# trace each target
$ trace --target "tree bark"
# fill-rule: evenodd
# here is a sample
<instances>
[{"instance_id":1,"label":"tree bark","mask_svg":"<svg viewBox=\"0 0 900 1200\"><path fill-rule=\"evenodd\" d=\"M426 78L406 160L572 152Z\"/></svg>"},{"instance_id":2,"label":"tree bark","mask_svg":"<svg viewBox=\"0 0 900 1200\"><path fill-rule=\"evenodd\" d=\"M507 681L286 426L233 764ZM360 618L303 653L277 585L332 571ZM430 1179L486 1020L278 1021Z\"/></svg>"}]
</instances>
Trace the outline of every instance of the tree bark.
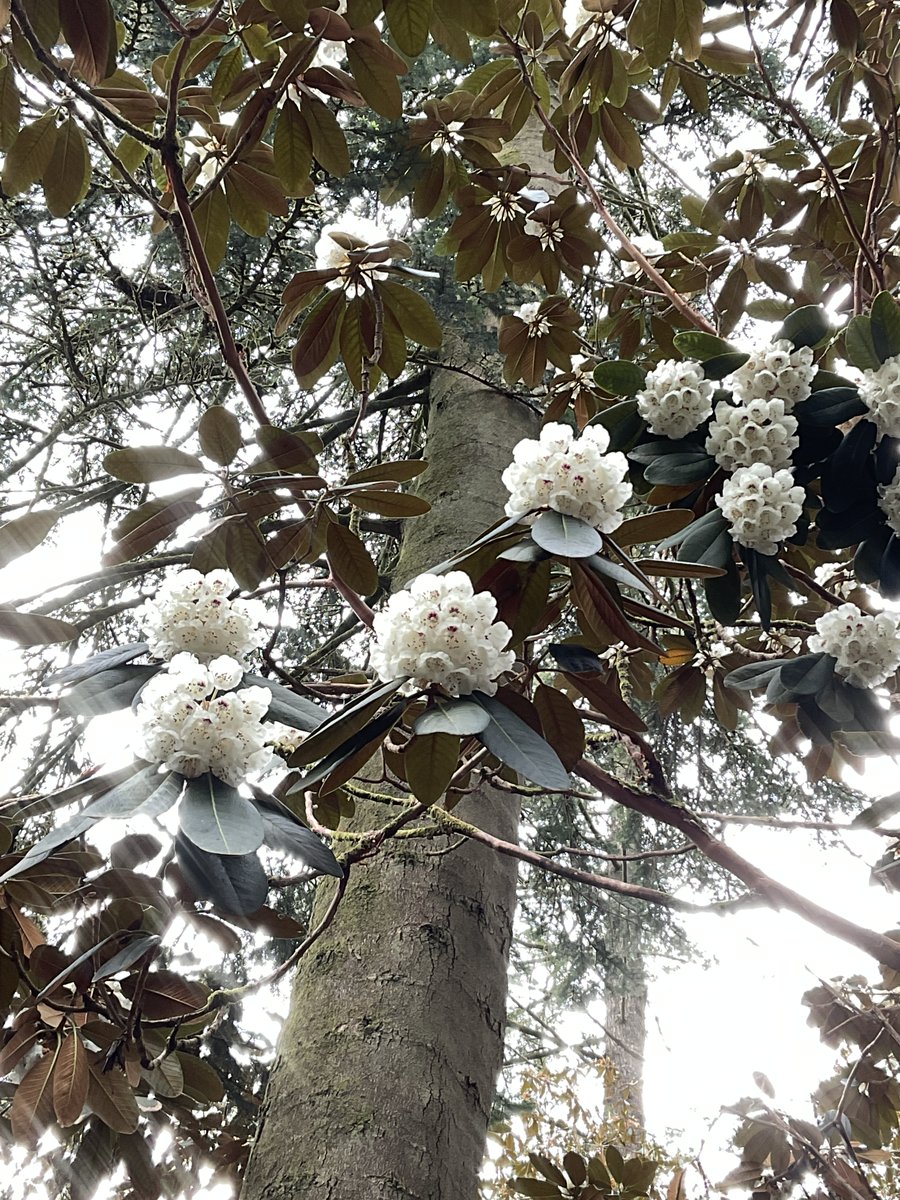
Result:
<instances>
[{"instance_id":1,"label":"tree bark","mask_svg":"<svg viewBox=\"0 0 900 1200\"><path fill-rule=\"evenodd\" d=\"M609 959L604 978L606 1048L605 1055L611 1068L604 1095L604 1115L606 1122L617 1130L619 1142L636 1147L644 1140L645 1120L643 1097L643 1071L648 993L644 954L642 912L635 903L623 897L610 897L606 917L606 949ZM618 812L612 836L618 845L617 852L632 854L641 851L641 818L635 813L623 809ZM646 860L633 863L620 863L615 874L634 883L651 883L651 873Z\"/></svg>"},{"instance_id":2,"label":"tree bark","mask_svg":"<svg viewBox=\"0 0 900 1200\"><path fill-rule=\"evenodd\" d=\"M334 923L301 962L242 1192L246 1200L475 1200L503 1039L507 962L515 902L516 864L474 844L432 839L394 842L354 868ZM503 514L500 474L517 439L534 432L534 417L525 406L460 374L439 369L431 382L428 451L429 466L419 490L434 505L431 513L409 524L395 578L399 585L451 555ZM516 838L519 806L515 798L484 787L461 803L456 811L505 838ZM352 827L372 828L390 812L377 802L359 803ZM333 880L321 885L313 921L333 896Z\"/></svg>"}]
</instances>

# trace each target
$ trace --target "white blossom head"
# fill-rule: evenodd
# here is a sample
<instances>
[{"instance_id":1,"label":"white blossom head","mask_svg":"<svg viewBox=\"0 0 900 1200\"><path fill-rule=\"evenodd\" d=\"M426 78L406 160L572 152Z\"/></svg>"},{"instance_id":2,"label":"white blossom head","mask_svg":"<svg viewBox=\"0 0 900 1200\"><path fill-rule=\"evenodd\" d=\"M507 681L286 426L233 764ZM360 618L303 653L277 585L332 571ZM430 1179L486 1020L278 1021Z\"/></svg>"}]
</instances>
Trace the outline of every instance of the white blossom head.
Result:
<instances>
[{"instance_id":1,"label":"white blossom head","mask_svg":"<svg viewBox=\"0 0 900 1200\"><path fill-rule=\"evenodd\" d=\"M621 452L607 453L609 435L601 425L588 426L579 437L569 426L551 422L544 426L538 439L522 439L513 450L513 462L500 477L510 494L505 510L510 517L546 507L584 521L603 532L611 534L623 521L622 508L631 497L632 489L627 479L628 461Z\"/></svg>"},{"instance_id":2,"label":"white blossom head","mask_svg":"<svg viewBox=\"0 0 900 1200\"><path fill-rule=\"evenodd\" d=\"M878 505L884 514L888 524L894 533L900 533L900 466L898 466L891 482L878 488Z\"/></svg>"},{"instance_id":3,"label":"white blossom head","mask_svg":"<svg viewBox=\"0 0 900 1200\"><path fill-rule=\"evenodd\" d=\"M320 270L335 269L345 273L351 269L350 251L332 235L344 235L362 244L359 249L369 246L381 245L389 240L390 235L370 220L349 211L338 221L324 226L314 247L315 261L315 269ZM375 277L384 277L384 272L376 271L374 263L370 266L362 263L360 270L366 270ZM341 286L340 281L334 281L336 286Z\"/></svg>"},{"instance_id":4,"label":"white blossom head","mask_svg":"<svg viewBox=\"0 0 900 1200\"><path fill-rule=\"evenodd\" d=\"M777 397L783 401L788 412L798 403L808 398L811 393L811 381L816 371L813 361L813 350L809 347L794 348L788 339L779 339L755 350L747 361L726 379L726 386L731 386L736 402L745 403L756 398L766 399Z\"/></svg>"},{"instance_id":5,"label":"white blossom head","mask_svg":"<svg viewBox=\"0 0 900 1200\"><path fill-rule=\"evenodd\" d=\"M860 397L869 411L869 419L876 425L880 436L900 437L900 354L888 359L875 371L869 370L863 371L863 378L858 387Z\"/></svg>"},{"instance_id":6,"label":"white blossom head","mask_svg":"<svg viewBox=\"0 0 900 1200\"><path fill-rule=\"evenodd\" d=\"M643 255L646 259L652 263L665 254L665 248L659 240L650 235L638 235L630 239L632 243ZM642 269L638 263L629 257L620 260L621 270L626 277L639 274Z\"/></svg>"},{"instance_id":7,"label":"white blossom head","mask_svg":"<svg viewBox=\"0 0 900 1200\"><path fill-rule=\"evenodd\" d=\"M220 657L207 667L192 655L180 653L145 685L136 713L137 731L132 747L139 758L192 779L209 772L235 788L250 775L265 771L272 763L272 752L265 748L270 731L261 723L272 699L269 689L255 686L234 691L221 689L220 682L230 678L240 678L240 666L235 660Z\"/></svg>"},{"instance_id":8,"label":"white blossom head","mask_svg":"<svg viewBox=\"0 0 900 1200\"><path fill-rule=\"evenodd\" d=\"M372 654L372 667L383 681L409 676L409 690L440 686L452 696L468 695L475 690L491 696L497 691L497 678L512 667L515 661L515 651L504 649L512 632L505 623L496 621L497 603L489 592L475 593L470 579L464 572L454 571L444 575L422 574L411 583L410 587L391 596L384 610L375 617L373 627L377 642Z\"/></svg>"},{"instance_id":9,"label":"white blossom head","mask_svg":"<svg viewBox=\"0 0 900 1200\"><path fill-rule=\"evenodd\" d=\"M879 686L895 673L900 662L900 632L897 616L883 612L875 615L865 614L855 604L845 603L821 616L815 623L816 633L808 639L809 652L822 652L835 658L835 672L854 687L867 688Z\"/></svg>"},{"instance_id":10,"label":"white blossom head","mask_svg":"<svg viewBox=\"0 0 900 1200\"><path fill-rule=\"evenodd\" d=\"M663 360L648 373L643 387L636 395L638 411L652 433L675 440L681 439L699 427L712 412L712 400L716 383L705 378L701 364L690 361Z\"/></svg>"},{"instance_id":11,"label":"white blossom head","mask_svg":"<svg viewBox=\"0 0 900 1200\"><path fill-rule=\"evenodd\" d=\"M730 471L760 463L777 470L790 464L792 454L799 444L797 419L785 412L785 402L780 398L754 398L736 406L724 401L718 403L705 445L706 450L724 470Z\"/></svg>"},{"instance_id":12,"label":"white blossom head","mask_svg":"<svg viewBox=\"0 0 900 1200\"><path fill-rule=\"evenodd\" d=\"M725 483L721 495L716 498L716 502L731 526L732 537L740 545L768 556L776 554L782 541L796 533L798 520L803 510L804 488L794 484L793 473L785 469L774 471L768 466L760 463L738 469Z\"/></svg>"},{"instance_id":13,"label":"white blossom head","mask_svg":"<svg viewBox=\"0 0 900 1200\"><path fill-rule=\"evenodd\" d=\"M250 653L264 642L266 636L258 627L263 612L260 606L242 600L229 600L228 594L236 585L226 571L216 570L203 575L195 570L187 569L169 578L161 586L154 599L147 601L138 612L152 657L168 660L184 651L205 663L224 654L243 663Z\"/></svg>"},{"instance_id":14,"label":"white blossom head","mask_svg":"<svg viewBox=\"0 0 900 1200\"><path fill-rule=\"evenodd\" d=\"M528 328L528 337L546 336L550 331L550 323L546 316L540 313L540 301L522 303L512 314L523 321Z\"/></svg>"}]
</instances>

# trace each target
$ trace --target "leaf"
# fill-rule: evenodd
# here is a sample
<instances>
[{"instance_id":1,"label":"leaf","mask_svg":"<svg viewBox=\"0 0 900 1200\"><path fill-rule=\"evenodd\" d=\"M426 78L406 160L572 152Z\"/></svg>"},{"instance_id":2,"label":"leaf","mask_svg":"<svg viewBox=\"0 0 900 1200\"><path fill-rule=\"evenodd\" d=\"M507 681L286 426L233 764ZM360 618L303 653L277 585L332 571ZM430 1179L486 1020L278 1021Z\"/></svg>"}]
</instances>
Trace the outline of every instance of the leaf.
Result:
<instances>
[{"instance_id":1,"label":"leaf","mask_svg":"<svg viewBox=\"0 0 900 1200\"><path fill-rule=\"evenodd\" d=\"M630 398L644 387L646 379L646 371L632 362L625 360L614 360L600 363L594 370L593 377L597 386L610 395Z\"/></svg>"},{"instance_id":2,"label":"leaf","mask_svg":"<svg viewBox=\"0 0 900 1200\"><path fill-rule=\"evenodd\" d=\"M105 1125L116 1132L126 1134L136 1132L139 1120L139 1109L133 1092L122 1069L116 1065L105 1071L99 1061L89 1065L88 1093L87 1100L89 1106Z\"/></svg>"},{"instance_id":3,"label":"leaf","mask_svg":"<svg viewBox=\"0 0 900 1200\"><path fill-rule=\"evenodd\" d=\"M438 697L427 710L416 719L412 730L418 735L445 733L460 736L470 736L482 732L490 722L489 714L476 702L465 698L449 699Z\"/></svg>"},{"instance_id":4,"label":"leaf","mask_svg":"<svg viewBox=\"0 0 900 1200\"><path fill-rule=\"evenodd\" d=\"M258 686L268 688L273 694L266 715L266 719L287 724L294 728L309 732L316 730L322 725L327 715L323 709L305 697L298 695L286 687L276 683L271 679L249 673L244 675L242 686Z\"/></svg>"},{"instance_id":5,"label":"leaf","mask_svg":"<svg viewBox=\"0 0 900 1200\"><path fill-rule=\"evenodd\" d=\"M900 811L900 791L891 795L880 798L868 806L854 817L851 823L852 827L861 828L877 829L886 821Z\"/></svg>"},{"instance_id":6,"label":"leaf","mask_svg":"<svg viewBox=\"0 0 900 1200\"><path fill-rule=\"evenodd\" d=\"M205 468L197 457L173 447L165 446L148 446L111 451L103 460L104 469L114 477L129 483L144 484L174 477L184 474L205 472Z\"/></svg>"},{"instance_id":7,"label":"leaf","mask_svg":"<svg viewBox=\"0 0 900 1200\"><path fill-rule=\"evenodd\" d=\"M572 673L565 671L565 677L606 720L614 728L630 732L642 733L646 731L646 725L639 715L623 700L614 684L604 682L596 675L584 673Z\"/></svg>"},{"instance_id":8,"label":"leaf","mask_svg":"<svg viewBox=\"0 0 900 1200\"><path fill-rule=\"evenodd\" d=\"M415 735L402 754L407 781L412 792L422 804L435 804L443 795L458 765L460 740L457 735L444 732L436 732Z\"/></svg>"},{"instance_id":9,"label":"leaf","mask_svg":"<svg viewBox=\"0 0 900 1200\"><path fill-rule=\"evenodd\" d=\"M36 548L44 539L57 522L58 514L51 510L32 512L12 520L0 526L0 568L7 566L10 562Z\"/></svg>"},{"instance_id":10,"label":"leaf","mask_svg":"<svg viewBox=\"0 0 900 1200\"><path fill-rule=\"evenodd\" d=\"M406 706L403 702L394 705L365 725L351 736L344 739L312 769L292 786L289 795L306 790L323 780L328 779L343 764L365 748L372 747L369 757L374 753L378 743L399 720Z\"/></svg>"},{"instance_id":11,"label":"leaf","mask_svg":"<svg viewBox=\"0 0 900 1200\"><path fill-rule=\"evenodd\" d=\"M474 691L471 698L483 707L490 717L490 724L477 735L482 744L503 763L521 773L527 780L554 791L566 791L569 787L568 773L556 752L547 742L519 717L495 698Z\"/></svg>"},{"instance_id":12,"label":"leaf","mask_svg":"<svg viewBox=\"0 0 900 1200\"><path fill-rule=\"evenodd\" d=\"M815 346L833 330L823 308L818 305L809 305L794 310L784 321L773 340L788 339L796 349Z\"/></svg>"},{"instance_id":13,"label":"leaf","mask_svg":"<svg viewBox=\"0 0 900 1200\"><path fill-rule=\"evenodd\" d=\"M861 370L876 370L882 365L882 361L875 347L870 318L863 316L856 316L851 319L844 332L844 343L847 359L854 366Z\"/></svg>"},{"instance_id":14,"label":"leaf","mask_svg":"<svg viewBox=\"0 0 900 1200\"><path fill-rule=\"evenodd\" d=\"M26 1073L17 1087L8 1115L13 1137L20 1144L33 1148L53 1120L52 1076L58 1057L58 1046L54 1051L46 1052Z\"/></svg>"},{"instance_id":15,"label":"leaf","mask_svg":"<svg viewBox=\"0 0 900 1200\"><path fill-rule=\"evenodd\" d=\"M564 670L577 673L600 671L605 670L605 665L596 653L582 646L564 643L553 643L548 646L549 651Z\"/></svg>"},{"instance_id":16,"label":"leaf","mask_svg":"<svg viewBox=\"0 0 900 1200\"><path fill-rule=\"evenodd\" d=\"M330 848L314 833L285 805L275 798L254 788L254 803L262 816L264 827L264 844L283 851L300 860L303 864L320 873L340 878L344 872Z\"/></svg>"},{"instance_id":17,"label":"leaf","mask_svg":"<svg viewBox=\"0 0 900 1200\"><path fill-rule=\"evenodd\" d=\"M230 212L224 189L218 185L211 189L194 204L193 213L205 254L212 271L216 272L224 260L227 251L230 229Z\"/></svg>"},{"instance_id":18,"label":"leaf","mask_svg":"<svg viewBox=\"0 0 900 1200\"><path fill-rule=\"evenodd\" d=\"M443 339L442 329L430 305L422 296L403 285L387 281L380 281L377 286L379 294L388 310L392 313L405 336L420 345L430 348L439 348Z\"/></svg>"},{"instance_id":19,"label":"leaf","mask_svg":"<svg viewBox=\"0 0 900 1200\"><path fill-rule=\"evenodd\" d=\"M140 1007L142 1015L149 1020L163 1019L171 1017L190 1018L192 1013L206 1003L209 997L209 989L205 984L189 979L174 971L168 970L150 971L141 981L133 975L122 981L121 986L123 993L133 1001L140 987Z\"/></svg>"},{"instance_id":20,"label":"leaf","mask_svg":"<svg viewBox=\"0 0 900 1200\"><path fill-rule=\"evenodd\" d=\"M348 528L340 524L332 522L328 525L326 543L329 564L333 574L352 590L363 596L369 596L378 589L378 569L362 540Z\"/></svg>"},{"instance_id":21,"label":"leaf","mask_svg":"<svg viewBox=\"0 0 900 1200\"><path fill-rule=\"evenodd\" d=\"M407 482L421 474L428 468L428 461L421 459L407 459L380 463L351 473L345 480L345 485L351 485L360 483L390 481L397 482Z\"/></svg>"},{"instance_id":22,"label":"leaf","mask_svg":"<svg viewBox=\"0 0 900 1200\"><path fill-rule=\"evenodd\" d=\"M610 451L628 450L645 431L645 424L638 411L637 400L631 399L622 401L601 412L590 424L603 426L610 435Z\"/></svg>"},{"instance_id":23,"label":"leaf","mask_svg":"<svg viewBox=\"0 0 900 1200\"><path fill-rule=\"evenodd\" d=\"M800 656L790 660L782 666L779 677L781 685L786 689L797 695L816 695L830 683L834 671L835 661L829 654L815 653Z\"/></svg>"},{"instance_id":24,"label":"leaf","mask_svg":"<svg viewBox=\"0 0 900 1200\"><path fill-rule=\"evenodd\" d=\"M301 326L292 354L292 365L298 381L302 387L310 387L326 373L336 361L340 330L346 309L345 292L341 289L325 292L306 316Z\"/></svg>"},{"instance_id":25,"label":"leaf","mask_svg":"<svg viewBox=\"0 0 900 1200\"><path fill-rule=\"evenodd\" d=\"M73 69L90 85L95 85L107 78L115 70L116 36L116 23L110 0L59 0L59 14L63 36L74 53Z\"/></svg>"},{"instance_id":26,"label":"leaf","mask_svg":"<svg viewBox=\"0 0 900 1200\"><path fill-rule=\"evenodd\" d=\"M553 555L569 558L586 558L595 554L602 548L603 540L600 534L584 521L548 509L539 515L532 526L531 535L536 544Z\"/></svg>"},{"instance_id":27,"label":"leaf","mask_svg":"<svg viewBox=\"0 0 900 1200\"><path fill-rule=\"evenodd\" d=\"M67 118L57 130L55 143L50 161L42 176L42 184L47 206L53 217L64 217L82 200L87 193L91 178L91 163L86 140L75 119Z\"/></svg>"},{"instance_id":28,"label":"leaf","mask_svg":"<svg viewBox=\"0 0 900 1200\"><path fill-rule=\"evenodd\" d=\"M256 807L235 789L208 772L196 779L188 780L179 809L179 823L182 834L202 850L215 855L249 855L262 844L264 832L262 819Z\"/></svg>"},{"instance_id":29,"label":"leaf","mask_svg":"<svg viewBox=\"0 0 900 1200\"><path fill-rule=\"evenodd\" d=\"M729 342L714 335L698 330L688 330L676 334L673 338L673 345L686 359L693 359L702 363L726 354L734 353L735 349Z\"/></svg>"},{"instance_id":30,"label":"leaf","mask_svg":"<svg viewBox=\"0 0 900 1200\"><path fill-rule=\"evenodd\" d=\"M157 935L137 931L124 947L97 968L92 977L92 982L96 983L112 977L121 971L125 971L160 945L161 938Z\"/></svg>"},{"instance_id":31,"label":"leaf","mask_svg":"<svg viewBox=\"0 0 900 1200\"><path fill-rule=\"evenodd\" d=\"M7 152L3 168L2 180L4 190L11 198L19 195L40 179L48 168L56 142L56 118L54 112L48 112L36 121L25 126L21 129Z\"/></svg>"},{"instance_id":32,"label":"leaf","mask_svg":"<svg viewBox=\"0 0 900 1200\"><path fill-rule=\"evenodd\" d=\"M384 11L389 30L400 52L410 58L418 57L425 48L432 15L432 0L386 0Z\"/></svg>"},{"instance_id":33,"label":"leaf","mask_svg":"<svg viewBox=\"0 0 900 1200\"><path fill-rule=\"evenodd\" d=\"M174 842L177 861L191 890L201 899L207 899L224 912L233 915L246 915L259 909L265 901L268 890L266 874L256 854L222 856L205 852L178 833Z\"/></svg>"},{"instance_id":34,"label":"leaf","mask_svg":"<svg viewBox=\"0 0 900 1200\"><path fill-rule=\"evenodd\" d=\"M626 520L615 532L616 543L621 547L626 548L634 545L657 541L679 533L693 522L692 510L676 508L643 514Z\"/></svg>"},{"instance_id":35,"label":"leaf","mask_svg":"<svg viewBox=\"0 0 900 1200\"><path fill-rule=\"evenodd\" d=\"M19 130L21 115L21 102L15 79L15 73L8 60L4 59L0 67L0 150L8 151L15 140Z\"/></svg>"},{"instance_id":36,"label":"leaf","mask_svg":"<svg viewBox=\"0 0 900 1200\"><path fill-rule=\"evenodd\" d=\"M19 612L13 609L0 608L0 639L8 639L16 642L21 646L40 645L71 641L78 637L79 631L75 625L57 618Z\"/></svg>"},{"instance_id":37,"label":"leaf","mask_svg":"<svg viewBox=\"0 0 900 1200\"><path fill-rule=\"evenodd\" d=\"M302 195L308 187L313 153L309 128L300 111L289 98L284 103L279 114L273 141L273 152L275 169L288 195Z\"/></svg>"},{"instance_id":38,"label":"leaf","mask_svg":"<svg viewBox=\"0 0 900 1200\"><path fill-rule=\"evenodd\" d=\"M133 815L157 790L164 781L164 777L159 773L158 764L152 764L134 774L105 793L90 802L83 811L83 815L91 817L95 820L106 818L124 818Z\"/></svg>"},{"instance_id":39,"label":"leaf","mask_svg":"<svg viewBox=\"0 0 900 1200\"><path fill-rule=\"evenodd\" d=\"M62 1041L57 1062L53 1074L53 1104L58 1124L64 1128L72 1126L78 1122L87 1100L89 1080L89 1070L87 1052L79 1033L73 1029Z\"/></svg>"},{"instance_id":40,"label":"leaf","mask_svg":"<svg viewBox=\"0 0 900 1200\"><path fill-rule=\"evenodd\" d=\"M544 736L556 751L566 769L571 771L584 754L585 742L584 725L576 707L568 697L555 688L540 683L534 694L534 704L540 718Z\"/></svg>"},{"instance_id":41,"label":"leaf","mask_svg":"<svg viewBox=\"0 0 900 1200\"><path fill-rule=\"evenodd\" d=\"M403 680L399 679L373 686L355 697L319 724L313 735L302 743L291 759L292 765L313 762L329 754L365 725L378 710L383 702L401 686Z\"/></svg>"},{"instance_id":42,"label":"leaf","mask_svg":"<svg viewBox=\"0 0 900 1200\"><path fill-rule=\"evenodd\" d=\"M629 587L651 596L657 595L631 567L600 555L593 555L585 561L585 565L597 575L610 579L618 585Z\"/></svg>"},{"instance_id":43,"label":"leaf","mask_svg":"<svg viewBox=\"0 0 900 1200\"><path fill-rule=\"evenodd\" d=\"M113 547L102 556L103 566L119 565L147 552L176 533L180 525L190 517L199 514L202 510L197 501L202 494L202 487L186 490L166 499L153 499L140 506L125 518L113 532L113 536L119 539Z\"/></svg>"},{"instance_id":44,"label":"leaf","mask_svg":"<svg viewBox=\"0 0 900 1200\"><path fill-rule=\"evenodd\" d=\"M232 412L221 405L213 405L203 413L198 426L198 432L201 448L204 454L219 465L225 467L232 462L242 445L242 438L239 420Z\"/></svg>"},{"instance_id":45,"label":"leaf","mask_svg":"<svg viewBox=\"0 0 900 1200\"><path fill-rule=\"evenodd\" d=\"M131 705L136 695L148 680L161 670L161 665L124 665L105 668L80 681L65 695L60 698L59 711L61 716L84 716L88 719L125 708Z\"/></svg>"},{"instance_id":46,"label":"leaf","mask_svg":"<svg viewBox=\"0 0 900 1200\"><path fill-rule=\"evenodd\" d=\"M184 1085L184 1095L192 1099L200 1106L207 1108L212 1104L218 1104L225 1097L225 1089L217 1072L207 1061L195 1055L178 1050L177 1055L181 1066Z\"/></svg>"},{"instance_id":47,"label":"leaf","mask_svg":"<svg viewBox=\"0 0 900 1200\"><path fill-rule=\"evenodd\" d=\"M754 691L767 687L771 679L778 676L786 660L781 659L763 662L751 663L732 671L725 676L724 682L726 686L738 690Z\"/></svg>"},{"instance_id":48,"label":"leaf","mask_svg":"<svg viewBox=\"0 0 900 1200\"><path fill-rule=\"evenodd\" d=\"M900 354L900 307L890 292L882 291L874 299L871 309L871 336L876 353L882 361Z\"/></svg>"},{"instance_id":49,"label":"leaf","mask_svg":"<svg viewBox=\"0 0 900 1200\"><path fill-rule=\"evenodd\" d=\"M374 489L349 492L346 497L349 502L361 510L396 519L422 515L430 511L431 507L429 502L415 494Z\"/></svg>"}]
</instances>

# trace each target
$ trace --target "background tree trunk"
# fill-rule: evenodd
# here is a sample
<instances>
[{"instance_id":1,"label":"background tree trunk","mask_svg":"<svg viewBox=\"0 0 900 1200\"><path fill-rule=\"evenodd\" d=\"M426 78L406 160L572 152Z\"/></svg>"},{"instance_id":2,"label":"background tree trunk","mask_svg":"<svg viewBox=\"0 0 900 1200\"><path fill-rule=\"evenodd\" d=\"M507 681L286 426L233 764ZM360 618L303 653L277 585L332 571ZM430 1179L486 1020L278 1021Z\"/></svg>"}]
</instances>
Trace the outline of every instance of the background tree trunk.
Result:
<instances>
[{"instance_id":1,"label":"background tree trunk","mask_svg":"<svg viewBox=\"0 0 900 1200\"><path fill-rule=\"evenodd\" d=\"M505 1012L507 961L515 903L516 864L474 844L449 845L446 839L392 843L367 862L355 865L335 922L301 962L242 1193L247 1200L475 1200L488 1120L501 1058ZM427 456L430 464L419 490L434 505L431 513L409 524L395 578L398 586L453 553L502 515L501 472L517 439L534 432L535 417L525 406L456 372L437 370L431 384ZM508 839L517 836L518 801L484 787L459 805L457 812ZM370 828L386 818L386 807L374 801L359 804L351 828ZM321 885L313 922L333 895L333 880Z\"/></svg>"},{"instance_id":2,"label":"background tree trunk","mask_svg":"<svg viewBox=\"0 0 900 1200\"><path fill-rule=\"evenodd\" d=\"M609 961L604 977L606 1053L612 1070L603 1095L605 1121L621 1132L621 1141L627 1145L638 1146L646 1135L643 1099L643 1071L648 993L643 946L641 906L622 897L610 897L607 907L606 928L606 947ZM618 844L617 853L634 854L642 849L640 815L621 808L614 816L613 841ZM652 884L649 860L618 864L617 875L634 883Z\"/></svg>"}]
</instances>

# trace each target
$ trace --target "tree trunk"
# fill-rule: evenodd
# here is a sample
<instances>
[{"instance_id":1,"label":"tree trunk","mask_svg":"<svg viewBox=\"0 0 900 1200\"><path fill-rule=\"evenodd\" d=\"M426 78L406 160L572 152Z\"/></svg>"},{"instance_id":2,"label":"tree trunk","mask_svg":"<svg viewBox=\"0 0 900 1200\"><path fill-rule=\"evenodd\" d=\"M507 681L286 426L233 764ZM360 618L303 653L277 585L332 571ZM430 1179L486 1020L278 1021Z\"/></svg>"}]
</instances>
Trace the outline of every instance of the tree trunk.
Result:
<instances>
[{"instance_id":1,"label":"tree trunk","mask_svg":"<svg viewBox=\"0 0 900 1200\"><path fill-rule=\"evenodd\" d=\"M633 902L621 897L609 897L606 921L606 946L609 962L604 979L606 1053L611 1069L604 1096L604 1118L617 1132L617 1139L621 1144L637 1146L644 1140L643 1070L648 993L643 950L642 910ZM622 854L632 854L641 851L641 819L638 814L621 810L612 836ZM617 876L642 885L651 883L646 860L618 865Z\"/></svg>"},{"instance_id":2,"label":"tree trunk","mask_svg":"<svg viewBox=\"0 0 900 1200\"><path fill-rule=\"evenodd\" d=\"M450 845L445 838L393 842L354 869L334 923L300 964L242 1193L245 1200L474 1200L503 1042L507 961L515 902L516 864L474 844ZM419 492L433 504L432 513L409 523L396 576L398 585L452 554L503 514L499 476L517 439L534 432L534 418L526 407L459 374L440 369L432 380L428 440L429 467ZM516 838L518 804L515 798L484 787L458 806L459 814L510 840ZM352 827L372 828L391 811L375 801L359 804ZM320 885L314 922L333 894L333 880Z\"/></svg>"}]
</instances>

